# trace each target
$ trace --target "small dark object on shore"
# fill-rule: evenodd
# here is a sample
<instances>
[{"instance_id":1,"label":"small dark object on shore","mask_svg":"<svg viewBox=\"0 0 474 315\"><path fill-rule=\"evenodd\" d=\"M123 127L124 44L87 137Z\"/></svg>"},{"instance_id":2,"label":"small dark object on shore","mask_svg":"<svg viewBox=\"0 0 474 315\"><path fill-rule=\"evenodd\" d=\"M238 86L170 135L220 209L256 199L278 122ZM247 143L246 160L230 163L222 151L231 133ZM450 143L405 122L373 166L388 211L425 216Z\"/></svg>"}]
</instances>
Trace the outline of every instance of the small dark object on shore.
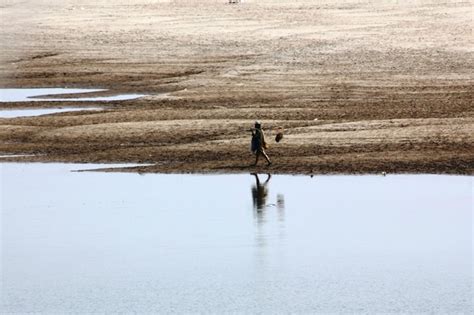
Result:
<instances>
[{"instance_id":1,"label":"small dark object on shore","mask_svg":"<svg viewBox=\"0 0 474 315\"><path fill-rule=\"evenodd\" d=\"M282 132L278 132L275 138L275 140L277 143L280 142L283 137L283 133Z\"/></svg>"}]
</instances>

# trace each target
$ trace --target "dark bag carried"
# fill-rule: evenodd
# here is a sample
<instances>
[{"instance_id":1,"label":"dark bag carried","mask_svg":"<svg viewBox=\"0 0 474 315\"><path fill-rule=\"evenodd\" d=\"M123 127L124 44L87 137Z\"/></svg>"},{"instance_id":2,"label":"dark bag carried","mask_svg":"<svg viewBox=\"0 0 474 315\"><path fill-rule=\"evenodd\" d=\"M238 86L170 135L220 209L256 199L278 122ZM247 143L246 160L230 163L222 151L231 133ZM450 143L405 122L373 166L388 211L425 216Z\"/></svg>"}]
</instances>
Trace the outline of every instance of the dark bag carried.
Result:
<instances>
[{"instance_id":1,"label":"dark bag carried","mask_svg":"<svg viewBox=\"0 0 474 315\"><path fill-rule=\"evenodd\" d=\"M275 140L277 143L281 141L283 137L283 133L282 132L278 132L275 138Z\"/></svg>"}]
</instances>

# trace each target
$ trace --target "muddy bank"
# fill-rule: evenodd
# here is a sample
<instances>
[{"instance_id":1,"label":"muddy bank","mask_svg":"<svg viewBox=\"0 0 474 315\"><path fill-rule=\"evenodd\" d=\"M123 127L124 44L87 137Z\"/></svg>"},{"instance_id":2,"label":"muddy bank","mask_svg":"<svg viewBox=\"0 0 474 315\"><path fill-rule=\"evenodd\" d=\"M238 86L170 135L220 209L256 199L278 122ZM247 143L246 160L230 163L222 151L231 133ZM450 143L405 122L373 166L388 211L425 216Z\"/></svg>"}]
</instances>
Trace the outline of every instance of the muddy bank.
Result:
<instances>
[{"instance_id":1,"label":"muddy bank","mask_svg":"<svg viewBox=\"0 0 474 315\"><path fill-rule=\"evenodd\" d=\"M37 155L2 159L30 161L154 163L139 170L146 172L230 172L269 171L273 173L370 173L389 172L470 174L474 172L474 113L472 109L472 61L468 50L470 37L470 4L462 1L442 4L423 1L408 5L395 5L390 1L314 4L310 2L248 3L232 6L212 2L195 5L119 1L112 4L91 2L79 7L69 2L37 5L38 15L33 19L27 17L27 6L19 1L10 1L2 10L3 15L16 18L0 29L3 55L0 66L0 87L65 87L110 89L110 93L137 93L149 95L135 100L103 102L46 101L0 103L1 108L76 107L102 107L102 111L82 111L37 117L0 119L0 153ZM269 139L274 138L276 128L283 128L285 136L280 144L270 140L269 154L274 163L271 167L251 167L253 159L249 151L250 134L246 131L256 119L261 121Z\"/></svg>"}]
</instances>

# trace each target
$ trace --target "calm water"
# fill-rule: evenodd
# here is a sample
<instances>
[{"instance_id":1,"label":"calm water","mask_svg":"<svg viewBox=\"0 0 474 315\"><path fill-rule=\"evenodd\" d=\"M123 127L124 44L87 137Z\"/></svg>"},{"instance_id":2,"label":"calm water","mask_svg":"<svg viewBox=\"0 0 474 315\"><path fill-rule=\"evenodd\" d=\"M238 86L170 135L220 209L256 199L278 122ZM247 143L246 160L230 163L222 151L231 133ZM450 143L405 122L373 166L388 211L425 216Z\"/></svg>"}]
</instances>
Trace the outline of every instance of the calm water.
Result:
<instances>
[{"instance_id":1,"label":"calm water","mask_svg":"<svg viewBox=\"0 0 474 315\"><path fill-rule=\"evenodd\" d=\"M85 93L102 92L108 91L103 89L83 89L61 88L0 88L0 102L9 102L54 101L110 101L129 100L147 96L144 94L121 94L109 96L78 97L76 98L49 98L48 95L55 95Z\"/></svg>"},{"instance_id":2,"label":"calm water","mask_svg":"<svg viewBox=\"0 0 474 315\"><path fill-rule=\"evenodd\" d=\"M66 107L64 108L52 108L30 109L3 110L0 109L0 118L7 118L26 117L30 117L44 115L64 112L83 111L91 111L102 110L102 108L92 107Z\"/></svg>"},{"instance_id":3,"label":"calm water","mask_svg":"<svg viewBox=\"0 0 474 315\"><path fill-rule=\"evenodd\" d=\"M56 164L14 164L2 163L1 212L2 312L87 313L95 312L184 313L189 312L300 313L335 312L342 313L393 312L468 313L472 311L473 251L472 242L473 178L457 176L325 176L318 177L274 176L265 184L267 175L259 175L260 185L252 175L198 176L194 175L116 174L89 172L68 172L83 166Z\"/></svg>"},{"instance_id":4,"label":"calm water","mask_svg":"<svg viewBox=\"0 0 474 315\"><path fill-rule=\"evenodd\" d=\"M110 101L131 100L146 96L143 94L123 94L108 96L82 97L70 98L48 98L48 96L67 94L102 92L107 91L103 89L82 89L60 88L37 88L1 89L0 87L0 102L20 102L43 101L66 101L70 102L85 101ZM65 112L88 110L101 110L101 107L64 107L60 108L11 109L0 109L0 118L5 118L28 117Z\"/></svg>"}]
</instances>

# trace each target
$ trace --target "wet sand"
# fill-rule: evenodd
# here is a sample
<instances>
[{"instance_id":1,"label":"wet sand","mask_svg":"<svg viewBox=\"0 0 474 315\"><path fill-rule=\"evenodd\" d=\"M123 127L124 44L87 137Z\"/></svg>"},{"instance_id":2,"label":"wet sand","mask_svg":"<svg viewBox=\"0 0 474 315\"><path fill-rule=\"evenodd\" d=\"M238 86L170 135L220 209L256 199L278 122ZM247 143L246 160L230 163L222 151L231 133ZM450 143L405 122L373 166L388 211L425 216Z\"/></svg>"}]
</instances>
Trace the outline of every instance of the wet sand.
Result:
<instances>
[{"instance_id":1,"label":"wet sand","mask_svg":"<svg viewBox=\"0 0 474 315\"><path fill-rule=\"evenodd\" d=\"M150 95L136 100L104 102L44 102L0 103L0 108L103 107L103 111L83 111L36 117L0 119L0 155L36 154L32 156L2 158L2 161L111 162L154 163L137 169L142 172L236 172L269 171L273 173L439 173L474 174L474 114L472 102L471 4L463 1L420 1L403 5L395 1L323 1L316 4L309 1L251 1L238 5L230 5L217 1L159 3L148 1L82 1L80 5L72 1L8 1L1 2L1 29L0 86L5 88L40 87L98 88L112 90L106 93L141 93ZM252 167L254 159L249 151L250 137L248 130L258 118L262 122L270 144L268 152L274 163L270 168L264 166ZM277 128L283 128L284 138L279 144L273 140Z\"/></svg>"}]
</instances>

